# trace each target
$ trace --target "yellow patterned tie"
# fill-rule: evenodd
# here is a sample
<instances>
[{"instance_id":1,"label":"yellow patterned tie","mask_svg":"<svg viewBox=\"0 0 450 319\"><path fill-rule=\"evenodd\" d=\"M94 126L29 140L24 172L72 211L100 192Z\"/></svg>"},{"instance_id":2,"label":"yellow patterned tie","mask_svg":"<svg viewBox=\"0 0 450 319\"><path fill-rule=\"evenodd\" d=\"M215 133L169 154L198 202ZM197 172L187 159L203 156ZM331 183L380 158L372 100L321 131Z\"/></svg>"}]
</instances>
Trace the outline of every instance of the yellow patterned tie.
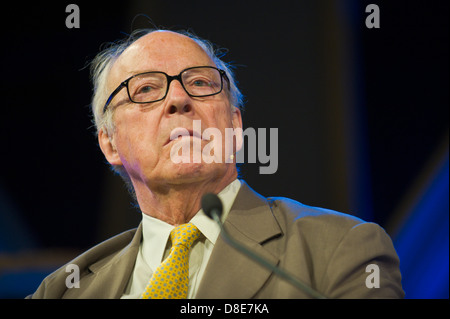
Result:
<instances>
[{"instance_id":1,"label":"yellow patterned tie","mask_svg":"<svg viewBox=\"0 0 450 319\"><path fill-rule=\"evenodd\" d=\"M189 251L194 241L199 237L201 233L195 225L188 223L177 226L173 229L170 234L172 245L169 256L159 265L153 274L142 296L143 299L183 299L187 298L189 275Z\"/></svg>"}]
</instances>

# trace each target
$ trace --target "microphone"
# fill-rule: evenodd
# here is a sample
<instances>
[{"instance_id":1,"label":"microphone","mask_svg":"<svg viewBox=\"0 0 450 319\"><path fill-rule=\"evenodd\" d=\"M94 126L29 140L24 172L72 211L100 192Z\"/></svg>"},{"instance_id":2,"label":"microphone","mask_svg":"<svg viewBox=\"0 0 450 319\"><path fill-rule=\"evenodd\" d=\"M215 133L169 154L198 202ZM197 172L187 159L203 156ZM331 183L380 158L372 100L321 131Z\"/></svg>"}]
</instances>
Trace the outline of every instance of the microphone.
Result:
<instances>
[{"instance_id":1,"label":"microphone","mask_svg":"<svg viewBox=\"0 0 450 319\"><path fill-rule=\"evenodd\" d=\"M221 231L221 235L228 244L242 253L273 272L300 290L306 293L310 296L317 299L327 299L323 295L302 282L294 276L286 271L273 264L263 257L250 250L230 236L228 232L224 228L220 219L223 210L223 206L221 201L217 195L212 193L207 193L202 198L201 202L202 208L206 215L215 221L219 226Z\"/></svg>"}]
</instances>

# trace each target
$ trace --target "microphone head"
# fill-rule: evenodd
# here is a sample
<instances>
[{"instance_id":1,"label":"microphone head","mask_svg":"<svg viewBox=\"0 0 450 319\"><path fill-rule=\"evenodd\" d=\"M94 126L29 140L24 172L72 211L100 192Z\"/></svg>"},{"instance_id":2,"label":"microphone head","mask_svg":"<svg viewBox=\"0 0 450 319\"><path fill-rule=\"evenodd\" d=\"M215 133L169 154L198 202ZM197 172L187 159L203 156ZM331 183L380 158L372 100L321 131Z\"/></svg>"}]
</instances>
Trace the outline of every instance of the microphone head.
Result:
<instances>
[{"instance_id":1,"label":"microphone head","mask_svg":"<svg viewBox=\"0 0 450 319\"><path fill-rule=\"evenodd\" d=\"M219 216L217 217L220 217L222 213L223 208L222 203L218 196L216 194L210 193L206 193L202 198L201 202L202 208L206 215L212 219L213 219L213 212Z\"/></svg>"}]
</instances>

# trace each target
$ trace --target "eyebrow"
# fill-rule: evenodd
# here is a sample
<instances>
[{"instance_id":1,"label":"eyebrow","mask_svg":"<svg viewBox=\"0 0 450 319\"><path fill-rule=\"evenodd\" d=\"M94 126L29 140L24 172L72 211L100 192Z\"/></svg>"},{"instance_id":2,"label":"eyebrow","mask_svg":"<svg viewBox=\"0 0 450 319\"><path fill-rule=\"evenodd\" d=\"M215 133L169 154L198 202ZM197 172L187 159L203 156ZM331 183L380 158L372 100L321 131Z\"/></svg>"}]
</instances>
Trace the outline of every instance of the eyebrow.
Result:
<instances>
[{"instance_id":1,"label":"eyebrow","mask_svg":"<svg viewBox=\"0 0 450 319\"><path fill-rule=\"evenodd\" d=\"M150 72L160 72L167 73L161 70L150 69L146 69L144 70L134 70L127 72L126 71L127 77L127 78L138 74ZM217 66L213 63L212 65L206 64L201 64L203 65L196 64L185 67L179 72L178 73L178 74L183 71L190 68L194 67L203 66L216 67L217 69ZM170 75L169 73L168 75Z\"/></svg>"},{"instance_id":2,"label":"eyebrow","mask_svg":"<svg viewBox=\"0 0 450 319\"><path fill-rule=\"evenodd\" d=\"M125 73L129 76L132 76L137 74L151 72L163 72L158 70L154 70L150 69L151 70L146 69L148 70L135 70Z\"/></svg>"}]
</instances>

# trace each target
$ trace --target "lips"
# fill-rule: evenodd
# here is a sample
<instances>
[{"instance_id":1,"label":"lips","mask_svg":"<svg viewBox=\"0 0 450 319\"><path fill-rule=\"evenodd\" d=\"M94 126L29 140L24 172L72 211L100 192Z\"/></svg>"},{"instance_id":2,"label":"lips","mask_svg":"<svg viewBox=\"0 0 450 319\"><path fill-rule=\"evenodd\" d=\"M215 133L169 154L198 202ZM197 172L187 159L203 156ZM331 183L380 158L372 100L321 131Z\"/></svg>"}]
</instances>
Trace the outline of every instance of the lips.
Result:
<instances>
[{"instance_id":1,"label":"lips","mask_svg":"<svg viewBox=\"0 0 450 319\"><path fill-rule=\"evenodd\" d=\"M166 142L166 144L170 143L171 141L179 139L185 137L195 137L201 139L202 139L201 133L195 130L179 127L172 130L168 139Z\"/></svg>"}]
</instances>

